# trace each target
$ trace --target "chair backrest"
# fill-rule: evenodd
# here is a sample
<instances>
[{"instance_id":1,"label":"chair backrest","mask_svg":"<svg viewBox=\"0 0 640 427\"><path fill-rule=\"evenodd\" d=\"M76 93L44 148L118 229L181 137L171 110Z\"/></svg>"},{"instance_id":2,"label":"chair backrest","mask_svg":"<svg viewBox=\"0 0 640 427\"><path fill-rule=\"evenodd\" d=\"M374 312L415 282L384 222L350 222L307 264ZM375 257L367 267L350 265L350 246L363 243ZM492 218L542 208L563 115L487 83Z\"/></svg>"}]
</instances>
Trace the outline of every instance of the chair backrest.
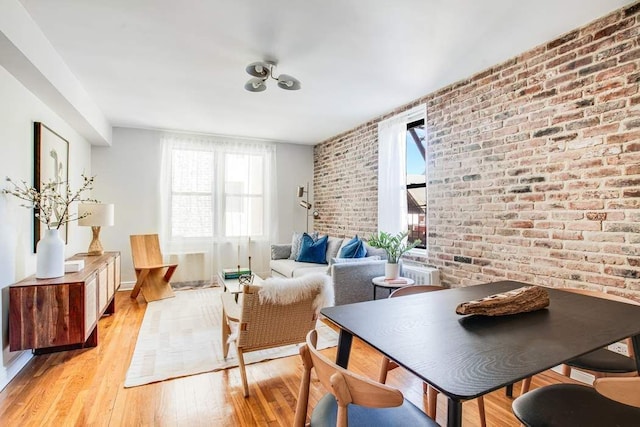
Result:
<instances>
[{"instance_id":1,"label":"chair backrest","mask_svg":"<svg viewBox=\"0 0 640 427\"><path fill-rule=\"evenodd\" d=\"M411 285L409 286L405 286L397 289L392 292L389 296L389 298L402 296L415 294L427 292L443 290L447 288L435 285Z\"/></svg>"},{"instance_id":2,"label":"chair backrest","mask_svg":"<svg viewBox=\"0 0 640 427\"><path fill-rule=\"evenodd\" d=\"M145 235L130 235L130 241L134 268L137 269L143 268L154 265L160 265L164 262L160 248L158 234L147 234Z\"/></svg>"},{"instance_id":3,"label":"chair backrest","mask_svg":"<svg viewBox=\"0 0 640 427\"><path fill-rule=\"evenodd\" d=\"M375 408L396 407L403 404L404 398L400 391L349 371L337 365L317 350L317 332L313 330L306 335L306 344L299 350L304 364L303 382L296 412L296 421L295 426L302 425L306 412L308 401L308 391L310 371L314 367L318 378L325 388L335 397L338 404L337 427L346 426L347 416L347 405L351 403L362 406Z\"/></svg>"},{"instance_id":4,"label":"chair backrest","mask_svg":"<svg viewBox=\"0 0 640 427\"><path fill-rule=\"evenodd\" d=\"M260 285L244 285L242 299L242 310L240 318L238 338L237 343L238 347L246 350L273 347L277 346L304 342L307 333L315 328L317 319L316 311L314 307L314 301L320 291L316 290L309 293L300 300L290 303L284 304L268 301L261 301L259 295Z\"/></svg>"},{"instance_id":5,"label":"chair backrest","mask_svg":"<svg viewBox=\"0 0 640 427\"><path fill-rule=\"evenodd\" d=\"M632 406L640 408L640 386L640 377L626 377L622 378L600 378L595 380L594 387L598 393L610 399Z\"/></svg>"},{"instance_id":6,"label":"chair backrest","mask_svg":"<svg viewBox=\"0 0 640 427\"><path fill-rule=\"evenodd\" d=\"M635 305L640 305L640 302L635 301L628 298L613 294L606 293L599 291L576 288L561 288L560 290L604 299L625 303ZM629 356L634 358L634 351L631 338L627 338L626 341Z\"/></svg>"}]
</instances>

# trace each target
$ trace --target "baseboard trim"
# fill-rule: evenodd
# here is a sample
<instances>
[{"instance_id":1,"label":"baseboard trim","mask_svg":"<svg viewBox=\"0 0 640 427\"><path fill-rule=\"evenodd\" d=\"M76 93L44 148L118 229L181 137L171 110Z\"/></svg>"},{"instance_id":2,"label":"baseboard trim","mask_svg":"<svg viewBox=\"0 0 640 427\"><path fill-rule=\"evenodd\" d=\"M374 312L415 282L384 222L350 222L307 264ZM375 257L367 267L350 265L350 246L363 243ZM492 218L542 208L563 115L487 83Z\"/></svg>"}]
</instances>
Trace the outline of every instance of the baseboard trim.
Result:
<instances>
[{"instance_id":1,"label":"baseboard trim","mask_svg":"<svg viewBox=\"0 0 640 427\"><path fill-rule=\"evenodd\" d=\"M11 381L28 363L32 359L33 355L30 351L27 350L22 352L19 356L12 360L8 366L5 366L0 369L0 391L2 391Z\"/></svg>"}]
</instances>

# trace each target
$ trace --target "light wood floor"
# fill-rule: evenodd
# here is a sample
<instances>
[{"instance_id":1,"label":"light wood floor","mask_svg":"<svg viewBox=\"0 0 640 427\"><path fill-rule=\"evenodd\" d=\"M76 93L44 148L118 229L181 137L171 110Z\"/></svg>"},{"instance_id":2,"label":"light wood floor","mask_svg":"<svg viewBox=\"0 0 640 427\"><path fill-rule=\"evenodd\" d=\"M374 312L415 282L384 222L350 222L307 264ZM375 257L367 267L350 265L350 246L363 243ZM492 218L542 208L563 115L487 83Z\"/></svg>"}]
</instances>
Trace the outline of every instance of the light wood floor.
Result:
<instances>
[{"instance_id":1,"label":"light wood floor","mask_svg":"<svg viewBox=\"0 0 640 427\"><path fill-rule=\"evenodd\" d=\"M247 366L251 397L244 399L238 369L203 374L127 389L122 387L146 305L140 296L137 301L129 299L129 292L119 292L116 297L116 314L99 321L99 345L95 348L36 356L0 394L0 425L5 426L284 426L292 425L301 371L301 362L297 356ZM511 399L506 398L503 390L488 395L485 399L488 426L518 426L511 412ZM381 358L375 351L356 341L353 346L349 368L375 379ZM421 382L400 368L389 373L388 384L400 388L408 399L424 409L424 402ZM470 401L463 404L463 426L478 426L476 402ZM550 371L534 377L533 388L559 381L569 381ZM438 403L438 423L446 426L446 400L441 396ZM325 393L316 379L312 384L311 406ZM334 348L325 351L330 355L336 354ZM516 385L516 396L520 388Z\"/></svg>"}]
</instances>

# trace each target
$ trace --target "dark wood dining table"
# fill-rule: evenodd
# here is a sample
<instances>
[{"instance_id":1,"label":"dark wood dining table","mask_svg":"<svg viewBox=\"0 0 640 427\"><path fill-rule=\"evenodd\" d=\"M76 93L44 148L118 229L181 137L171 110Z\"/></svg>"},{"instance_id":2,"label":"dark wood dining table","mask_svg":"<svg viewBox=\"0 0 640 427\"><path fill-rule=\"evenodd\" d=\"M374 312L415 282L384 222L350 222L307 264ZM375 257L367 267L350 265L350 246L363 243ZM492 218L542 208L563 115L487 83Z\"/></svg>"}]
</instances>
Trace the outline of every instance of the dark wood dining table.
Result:
<instances>
[{"instance_id":1,"label":"dark wood dining table","mask_svg":"<svg viewBox=\"0 0 640 427\"><path fill-rule=\"evenodd\" d=\"M553 367L578 356L633 335L636 365L640 367L640 306L632 305L549 288L550 305L543 310L504 316L461 316L454 312L458 304L518 288L528 284L512 281L501 281L492 283L400 297L324 308L321 313L340 328L336 363L347 368L352 338L357 337L437 389L449 398L447 426L462 426L462 401L478 397Z\"/></svg>"}]
</instances>

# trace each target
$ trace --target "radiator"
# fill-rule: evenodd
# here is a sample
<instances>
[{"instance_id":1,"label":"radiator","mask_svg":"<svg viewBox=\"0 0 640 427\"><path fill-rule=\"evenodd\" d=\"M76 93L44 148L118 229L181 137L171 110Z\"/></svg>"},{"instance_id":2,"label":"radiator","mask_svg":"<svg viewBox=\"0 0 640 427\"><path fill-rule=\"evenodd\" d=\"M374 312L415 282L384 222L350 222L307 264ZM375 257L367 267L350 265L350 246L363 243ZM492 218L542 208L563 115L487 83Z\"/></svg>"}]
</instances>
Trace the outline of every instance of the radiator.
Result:
<instances>
[{"instance_id":1,"label":"radiator","mask_svg":"<svg viewBox=\"0 0 640 427\"><path fill-rule=\"evenodd\" d=\"M440 285L440 277L439 270L436 268L422 265L402 264L402 276L413 279L416 285Z\"/></svg>"},{"instance_id":2,"label":"radiator","mask_svg":"<svg viewBox=\"0 0 640 427\"><path fill-rule=\"evenodd\" d=\"M203 282L208 282L210 277L206 260L207 253L202 252L194 252L190 253L169 254L168 258L168 263L177 263L178 266L171 280L172 283L176 284L180 283Z\"/></svg>"}]
</instances>

